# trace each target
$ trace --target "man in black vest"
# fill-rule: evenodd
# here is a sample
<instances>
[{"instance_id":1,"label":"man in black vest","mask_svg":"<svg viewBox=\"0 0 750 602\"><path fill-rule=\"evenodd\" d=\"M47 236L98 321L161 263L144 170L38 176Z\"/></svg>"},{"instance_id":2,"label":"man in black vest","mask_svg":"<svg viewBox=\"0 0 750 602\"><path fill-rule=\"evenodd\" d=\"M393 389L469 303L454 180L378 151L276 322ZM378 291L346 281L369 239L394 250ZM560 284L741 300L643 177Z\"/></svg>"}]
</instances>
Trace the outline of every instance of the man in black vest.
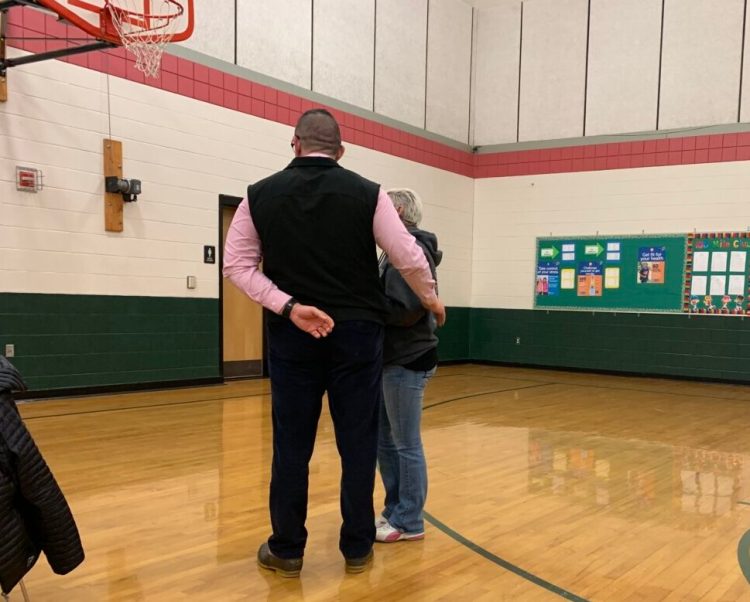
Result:
<instances>
[{"instance_id":1,"label":"man in black vest","mask_svg":"<svg viewBox=\"0 0 750 602\"><path fill-rule=\"evenodd\" d=\"M439 325L445 322L445 309L435 292L435 284L423 252L404 227L387 195L379 186L337 164L344 153L338 123L327 110L314 108L300 116L291 145L296 157L286 169L248 187L247 198L240 204L227 236L223 274L254 300L269 308L268 330L269 362L272 389L273 457L270 491L270 509L273 535L258 549L258 565L291 578L300 574L307 535L308 465L312 455L323 395L326 391L342 467L340 504L343 521L339 542L347 573L363 572L371 560L375 531L373 497L376 460L379 399L381 394L383 326L386 303L378 271L376 244L383 249L425 306L436 315Z\"/></svg>"}]
</instances>

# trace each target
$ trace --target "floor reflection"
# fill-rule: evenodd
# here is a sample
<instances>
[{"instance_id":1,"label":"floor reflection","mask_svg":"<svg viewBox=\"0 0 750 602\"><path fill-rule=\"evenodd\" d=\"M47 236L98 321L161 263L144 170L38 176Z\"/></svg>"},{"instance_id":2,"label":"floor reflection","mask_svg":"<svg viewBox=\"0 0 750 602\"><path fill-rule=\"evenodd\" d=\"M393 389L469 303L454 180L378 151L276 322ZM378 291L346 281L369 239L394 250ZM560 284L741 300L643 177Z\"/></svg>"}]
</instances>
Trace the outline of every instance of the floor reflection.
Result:
<instances>
[{"instance_id":1,"label":"floor reflection","mask_svg":"<svg viewBox=\"0 0 750 602\"><path fill-rule=\"evenodd\" d=\"M138 602L146 599L139 579L137 574L129 564L125 547L110 548L106 553L108 600L130 600L134 602Z\"/></svg>"},{"instance_id":2,"label":"floor reflection","mask_svg":"<svg viewBox=\"0 0 750 602\"><path fill-rule=\"evenodd\" d=\"M633 520L643 520L656 517L670 517L677 527L685 529L698 529L720 518L729 516L735 511L742 487L745 456L738 454L664 445L640 441L618 440L572 433L530 429L528 449L528 491L567 497L580 503L602 508L606 507Z\"/></svg>"},{"instance_id":3,"label":"floor reflection","mask_svg":"<svg viewBox=\"0 0 750 602\"><path fill-rule=\"evenodd\" d=\"M266 467L270 469L272 453L271 440L263 434L263 429L268 427L270 419L270 403L253 403L226 401L222 407L221 452L219 459L219 493L217 501L218 525L217 562L221 564L254 557L257 546L263 541L267 533L260 534L253 530L253 526L265 525L269 522L267 506L268 482Z\"/></svg>"}]
</instances>

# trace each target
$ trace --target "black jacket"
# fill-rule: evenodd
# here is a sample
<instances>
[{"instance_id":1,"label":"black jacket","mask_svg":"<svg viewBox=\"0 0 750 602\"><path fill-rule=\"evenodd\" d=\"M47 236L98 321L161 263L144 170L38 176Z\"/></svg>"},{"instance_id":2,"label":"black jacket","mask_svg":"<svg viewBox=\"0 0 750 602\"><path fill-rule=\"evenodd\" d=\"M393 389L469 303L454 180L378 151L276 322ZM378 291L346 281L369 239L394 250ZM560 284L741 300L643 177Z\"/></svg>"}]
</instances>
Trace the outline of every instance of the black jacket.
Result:
<instances>
[{"instance_id":1,"label":"black jacket","mask_svg":"<svg viewBox=\"0 0 750 602\"><path fill-rule=\"evenodd\" d=\"M316 306L327 313L337 322L349 320L368 320L382 323L385 311L385 300L379 279L377 253L373 230L373 221L378 201L379 185L341 167L334 159L323 157L297 157L283 170L248 187L248 205L263 248L263 272L281 289L302 303ZM282 319L270 313L269 320Z\"/></svg>"},{"instance_id":2,"label":"black jacket","mask_svg":"<svg viewBox=\"0 0 750 602\"><path fill-rule=\"evenodd\" d=\"M66 575L83 561L84 554L76 525L65 498L21 418L11 394L13 390L24 390L25 386L17 370L4 357L0 356L0 588L4 594L10 592L37 561L40 552L44 552L53 572Z\"/></svg>"},{"instance_id":3,"label":"black jacket","mask_svg":"<svg viewBox=\"0 0 750 602\"><path fill-rule=\"evenodd\" d=\"M386 256L381 264L381 275L389 305L389 311L386 323L384 346L384 364L406 365L422 356L427 352L437 347L438 339L435 334L436 322L433 314L424 308L419 299L404 280L398 271L388 261ZM433 276L437 281L436 270L442 259L442 251L438 250L438 244L435 234L412 227L408 227L409 232L413 235L424 252L429 264Z\"/></svg>"}]
</instances>

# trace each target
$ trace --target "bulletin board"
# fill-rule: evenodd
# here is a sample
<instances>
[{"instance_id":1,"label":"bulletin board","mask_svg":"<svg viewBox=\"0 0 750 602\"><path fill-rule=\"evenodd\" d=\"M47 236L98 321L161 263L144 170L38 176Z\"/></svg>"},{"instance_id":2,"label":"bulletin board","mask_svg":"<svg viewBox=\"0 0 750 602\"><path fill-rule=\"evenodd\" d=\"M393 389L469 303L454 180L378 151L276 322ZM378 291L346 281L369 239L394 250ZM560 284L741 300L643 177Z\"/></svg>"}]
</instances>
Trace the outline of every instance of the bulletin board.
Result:
<instances>
[{"instance_id":1,"label":"bulletin board","mask_svg":"<svg viewBox=\"0 0 750 602\"><path fill-rule=\"evenodd\" d=\"M536 308L575 309L604 309L608 310L678 312L685 311L686 263L687 234L666 234L662 235L636 236L632 235L554 238L538 238L536 248L536 271L534 297Z\"/></svg>"},{"instance_id":2,"label":"bulletin board","mask_svg":"<svg viewBox=\"0 0 750 602\"><path fill-rule=\"evenodd\" d=\"M691 313L730 315L741 316L750 314L748 303L748 287L750 280L750 232L736 232L734 233L697 233L688 235L687 241L686 272L683 311Z\"/></svg>"}]
</instances>

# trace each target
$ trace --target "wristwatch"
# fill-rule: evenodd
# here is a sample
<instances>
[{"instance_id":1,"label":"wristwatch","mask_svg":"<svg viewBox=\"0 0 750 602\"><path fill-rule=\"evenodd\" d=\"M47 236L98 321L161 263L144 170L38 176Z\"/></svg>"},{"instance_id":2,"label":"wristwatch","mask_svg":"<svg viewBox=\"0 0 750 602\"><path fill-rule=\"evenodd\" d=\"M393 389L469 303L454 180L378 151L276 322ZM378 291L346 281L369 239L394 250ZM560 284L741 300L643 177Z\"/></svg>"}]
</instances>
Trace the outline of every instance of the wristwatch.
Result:
<instances>
[{"instance_id":1,"label":"wristwatch","mask_svg":"<svg viewBox=\"0 0 750 602\"><path fill-rule=\"evenodd\" d=\"M290 318L291 313L293 306L299 302L295 299L291 297L288 302L284 305L280 315L286 318Z\"/></svg>"}]
</instances>

